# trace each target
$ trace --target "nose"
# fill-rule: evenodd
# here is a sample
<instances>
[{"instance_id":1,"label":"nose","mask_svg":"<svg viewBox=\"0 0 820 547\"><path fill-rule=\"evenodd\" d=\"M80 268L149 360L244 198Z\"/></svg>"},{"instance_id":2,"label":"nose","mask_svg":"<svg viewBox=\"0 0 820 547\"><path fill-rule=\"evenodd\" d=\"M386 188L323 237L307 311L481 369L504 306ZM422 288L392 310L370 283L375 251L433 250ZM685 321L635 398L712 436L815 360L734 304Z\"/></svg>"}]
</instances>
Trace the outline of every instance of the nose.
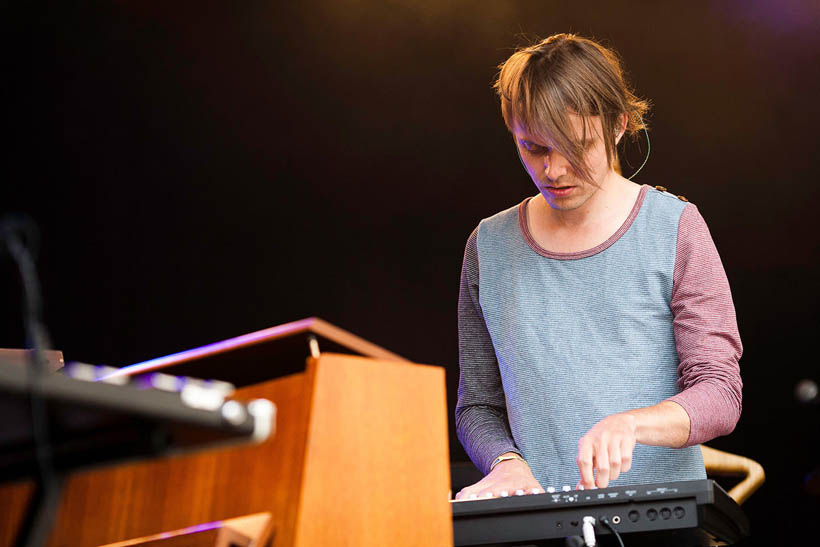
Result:
<instances>
[{"instance_id":1,"label":"nose","mask_svg":"<svg viewBox=\"0 0 820 547\"><path fill-rule=\"evenodd\" d=\"M553 182L562 176L566 175L568 168L568 163L564 157L559 153L553 150L549 153L544 155L544 175L552 182Z\"/></svg>"}]
</instances>

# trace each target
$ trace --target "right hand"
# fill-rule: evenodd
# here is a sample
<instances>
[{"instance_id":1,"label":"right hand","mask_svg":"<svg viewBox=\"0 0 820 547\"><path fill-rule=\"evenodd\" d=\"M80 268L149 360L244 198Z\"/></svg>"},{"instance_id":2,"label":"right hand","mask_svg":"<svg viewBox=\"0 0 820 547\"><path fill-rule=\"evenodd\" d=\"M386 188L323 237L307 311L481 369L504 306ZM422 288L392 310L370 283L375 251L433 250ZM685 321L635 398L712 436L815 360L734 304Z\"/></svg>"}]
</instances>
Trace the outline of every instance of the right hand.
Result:
<instances>
[{"instance_id":1,"label":"right hand","mask_svg":"<svg viewBox=\"0 0 820 547\"><path fill-rule=\"evenodd\" d=\"M461 490L456 496L455 500L464 500L541 493L545 491L534 477L527 463L517 459L503 461L496 465L491 472L480 481Z\"/></svg>"}]
</instances>

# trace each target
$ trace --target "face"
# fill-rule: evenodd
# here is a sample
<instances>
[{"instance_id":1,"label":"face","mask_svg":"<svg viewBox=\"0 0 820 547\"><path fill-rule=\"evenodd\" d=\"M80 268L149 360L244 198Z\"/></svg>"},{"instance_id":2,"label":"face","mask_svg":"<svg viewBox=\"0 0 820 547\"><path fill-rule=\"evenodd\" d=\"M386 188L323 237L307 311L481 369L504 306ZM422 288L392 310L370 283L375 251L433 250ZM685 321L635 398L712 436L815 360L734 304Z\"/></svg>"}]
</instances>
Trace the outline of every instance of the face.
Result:
<instances>
[{"instance_id":1,"label":"face","mask_svg":"<svg viewBox=\"0 0 820 547\"><path fill-rule=\"evenodd\" d=\"M605 145L601 137L601 123L599 117L590 117L584 146L585 156L594 184L581 178L574 170L569 162L561 153L545 144L539 142L517 125L513 133L520 157L529 175L550 207L555 210L567 211L580 208L605 184L606 180L614 171L608 166ZM584 137L583 118L575 114L570 114L573 128L579 141Z\"/></svg>"}]
</instances>

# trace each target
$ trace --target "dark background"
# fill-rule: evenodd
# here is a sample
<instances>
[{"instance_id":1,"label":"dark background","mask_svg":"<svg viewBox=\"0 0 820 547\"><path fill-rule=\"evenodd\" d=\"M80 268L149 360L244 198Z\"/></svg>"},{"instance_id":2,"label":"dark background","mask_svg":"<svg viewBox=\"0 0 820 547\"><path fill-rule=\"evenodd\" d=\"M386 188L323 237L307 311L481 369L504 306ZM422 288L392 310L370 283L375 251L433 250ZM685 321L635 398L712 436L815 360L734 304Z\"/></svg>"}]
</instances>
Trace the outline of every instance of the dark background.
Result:
<instances>
[{"instance_id":1,"label":"dark background","mask_svg":"<svg viewBox=\"0 0 820 547\"><path fill-rule=\"evenodd\" d=\"M69 359L120 366L301 318L316 315L413 360L446 367L451 411L458 377L455 305L464 243L478 221L536 192L517 160L490 86L498 66L524 39L569 31L600 39L620 52L639 95L651 99L652 155L636 182L662 185L696 203L709 224L731 282L743 341L744 413L734 434L709 444L751 457L766 467L768 482L743 506L754 524L751 544L768 545L794 536L818 510L818 498L803 491L804 476L820 462L818 409L798 406L792 392L799 378L820 380L815 357L818 295L817 128L820 123L820 7L813 1L611 2L334 1L135 1L35 4L33 10L6 9L3 26L5 148L0 212L28 212L43 231L39 265L46 305L45 316L55 344ZM18 276L9 259L0 259L0 347L23 346ZM644 143L627 153L633 166L640 164ZM452 459L466 458L451 432Z\"/></svg>"}]
</instances>

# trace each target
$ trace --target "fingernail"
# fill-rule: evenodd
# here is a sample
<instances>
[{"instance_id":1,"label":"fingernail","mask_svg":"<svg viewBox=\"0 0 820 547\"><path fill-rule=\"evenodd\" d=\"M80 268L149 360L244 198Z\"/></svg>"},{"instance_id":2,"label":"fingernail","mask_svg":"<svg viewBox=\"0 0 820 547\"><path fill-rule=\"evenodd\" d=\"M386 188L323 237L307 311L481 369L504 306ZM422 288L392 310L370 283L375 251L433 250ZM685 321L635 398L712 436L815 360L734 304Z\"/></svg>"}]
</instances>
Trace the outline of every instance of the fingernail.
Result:
<instances>
[{"instance_id":1,"label":"fingernail","mask_svg":"<svg viewBox=\"0 0 820 547\"><path fill-rule=\"evenodd\" d=\"M540 494L544 491L538 488L534 488L531 490L532 494Z\"/></svg>"},{"instance_id":2,"label":"fingernail","mask_svg":"<svg viewBox=\"0 0 820 547\"><path fill-rule=\"evenodd\" d=\"M522 489L517 489L515 492L516 495L519 496L523 496L524 494L524 490Z\"/></svg>"},{"instance_id":3,"label":"fingernail","mask_svg":"<svg viewBox=\"0 0 820 547\"><path fill-rule=\"evenodd\" d=\"M499 495L502 497L508 497L509 495L508 491L504 490L499 493Z\"/></svg>"},{"instance_id":4,"label":"fingernail","mask_svg":"<svg viewBox=\"0 0 820 547\"><path fill-rule=\"evenodd\" d=\"M492 498L493 496L492 492L488 492L484 494L485 499L486 498Z\"/></svg>"},{"instance_id":5,"label":"fingernail","mask_svg":"<svg viewBox=\"0 0 820 547\"><path fill-rule=\"evenodd\" d=\"M585 489L584 485L579 485L578 489L580 490L584 490Z\"/></svg>"},{"instance_id":6,"label":"fingernail","mask_svg":"<svg viewBox=\"0 0 820 547\"><path fill-rule=\"evenodd\" d=\"M470 499L477 499L478 497L478 495L476 494L471 494L469 498Z\"/></svg>"}]
</instances>

